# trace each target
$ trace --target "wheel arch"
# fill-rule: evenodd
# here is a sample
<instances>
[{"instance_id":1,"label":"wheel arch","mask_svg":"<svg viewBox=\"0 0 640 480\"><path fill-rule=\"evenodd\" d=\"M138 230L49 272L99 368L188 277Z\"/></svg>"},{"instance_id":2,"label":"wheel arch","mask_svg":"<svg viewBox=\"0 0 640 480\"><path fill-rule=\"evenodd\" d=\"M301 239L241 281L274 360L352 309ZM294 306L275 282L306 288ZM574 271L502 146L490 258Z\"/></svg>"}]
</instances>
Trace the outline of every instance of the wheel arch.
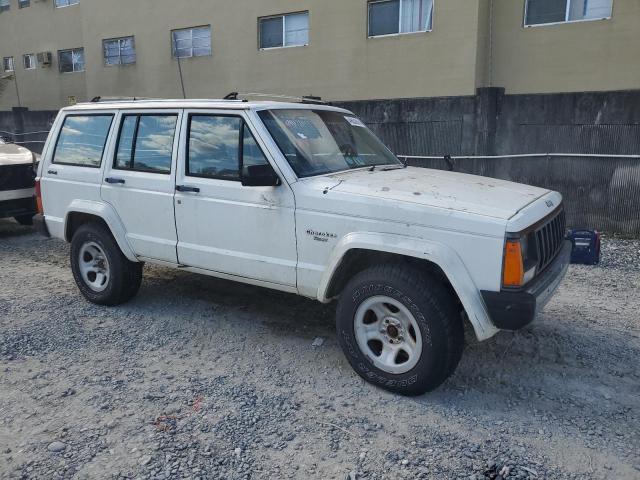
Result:
<instances>
[{"instance_id":1,"label":"wheel arch","mask_svg":"<svg viewBox=\"0 0 640 480\"><path fill-rule=\"evenodd\" d=\"M318 300L325 303L339 295L342 289L353 275L376 263L391 261L401 261L418 267L441 279L459 301L479 340L488 339L498 331L489 318L486 308L480 294L463 262L453 249L440 243L393 234L363 233L350 233L343 238L334 249L328 266L322 278L318 291Z\"/></svg>"},{"instance_id":2,"label":"wheel arch","mask_svg":"<svg viewBox=\"0 0 640 480\"><path fill-rule=\"evenodd\" d=\"M125 228L113 207L107 204L100 202L81 200L77 200L71 203L65 215L64 228L64 237L67 242L71 242L73 235L81 225L91 222L97 222L103 224L111 233L120 249L127 259L133 262L139 262L135 254L127 241Z\"/></svg>"}]
</instances>

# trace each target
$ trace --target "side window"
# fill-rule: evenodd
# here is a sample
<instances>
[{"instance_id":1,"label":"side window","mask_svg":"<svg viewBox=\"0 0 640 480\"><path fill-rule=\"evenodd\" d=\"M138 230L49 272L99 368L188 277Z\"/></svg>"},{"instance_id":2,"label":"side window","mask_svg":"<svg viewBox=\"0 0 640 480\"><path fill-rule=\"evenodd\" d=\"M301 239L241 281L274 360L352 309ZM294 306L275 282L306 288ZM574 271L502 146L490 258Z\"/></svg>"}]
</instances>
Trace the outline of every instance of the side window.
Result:
<instances>
[{"instance_id":1,"label":"side window","mask_svg":"<svg viewBox=\"0 0 640 480\"><path fill-rule=\"evenodd\" d=\"M58 138L53 157L53 163L99 168L108 134L114 115L76 115L66 117Z\"/></svg>"},{"instance_id":2,"label":"side window","mask_svg":"<svg viewBox=\"0 0 640 480\"><path fill-rule=\"evenodd\" d=\"M240 117L230 116L200 115L192 115L189 121L189 140L186 170L186 175L235 181L240 181L240 156L244 165L256 165L269 164L252 134Z\"/></svg>"},{"instance_id":3,"label":"side window","mask_svg":"<svg viewBox=\"0 0 640 480\"><path fill-rule=\"evenodd\" d=\"M215 178L230 180L239 180L239 157L240 147L239 138L242 121L241 117L227 116L193 115L189 121L189 141L186 174L192 176Z\"/></svg>"},{"instance_id":4,"label":"side window","mask_svg":"<svg viewBox=\"0 0 640 480\"><path fill-rule=\"evenodd\" d=\"M174 139L177 121L177 114L156 114L148 115L124 115L121 125L114 167L116 169L168 174L171 172Z\"/></svg>"}]
</instances>

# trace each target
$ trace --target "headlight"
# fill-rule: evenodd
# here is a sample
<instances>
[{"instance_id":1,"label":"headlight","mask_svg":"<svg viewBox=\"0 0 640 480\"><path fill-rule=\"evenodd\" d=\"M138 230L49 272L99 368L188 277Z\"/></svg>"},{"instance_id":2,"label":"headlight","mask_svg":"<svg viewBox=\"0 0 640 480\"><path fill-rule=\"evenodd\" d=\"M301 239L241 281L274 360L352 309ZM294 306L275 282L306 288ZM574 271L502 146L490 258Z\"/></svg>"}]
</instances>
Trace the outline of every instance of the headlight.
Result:
<instances>
[{"instance_id":1,"label":"headlight","mask_svg":"<svg viewBox=\"0 0 640 480\"><path fill-rule=\"evenodd\" d=\"M525 236L521 238L508 238L505 243L504 252L502 285L505 287L522 287L534 277L536 272L536 262L530 253L529 239Z\"/></svg>"}]
</instances>

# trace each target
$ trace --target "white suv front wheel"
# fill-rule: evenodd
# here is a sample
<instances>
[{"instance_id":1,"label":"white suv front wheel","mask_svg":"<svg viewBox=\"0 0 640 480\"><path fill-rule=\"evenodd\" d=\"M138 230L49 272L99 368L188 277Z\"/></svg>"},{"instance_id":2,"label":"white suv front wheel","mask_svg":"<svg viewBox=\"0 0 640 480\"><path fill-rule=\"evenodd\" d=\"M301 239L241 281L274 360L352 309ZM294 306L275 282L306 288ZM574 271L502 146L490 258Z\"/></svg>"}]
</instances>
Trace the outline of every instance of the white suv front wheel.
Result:
<instances>
[{"instance_id":1,"label":"white suv front wheel","mask_svg":"<svg viewBox=\"0 0 640 480\"><path fill-rule=\"evenodd\" d=\"M141 284L143 264L129 261L122 253L110 232L106 227L99 223L89 223L81 225L72 237L70 258L72 270L77 285L84 297L93 303L112 306L124 303L131 299L137 292Z\"/></svg>"},{"instance_id":2,"label":"white suv front wheel","mask_svg":"<svg viewBox=\"0 0 640 480\"><path fill-rule=\"evenodd\" d=\"M407 263L394 263L371 267L357 274L348 283L340 295L337 311L337 330L339 342L349 362L356 372L369 382L391 391L406 395L417 395L435 389L453 373L461 357L464 341L462 319L454 297L439 280Z\"/></svg>"}]
</instances>

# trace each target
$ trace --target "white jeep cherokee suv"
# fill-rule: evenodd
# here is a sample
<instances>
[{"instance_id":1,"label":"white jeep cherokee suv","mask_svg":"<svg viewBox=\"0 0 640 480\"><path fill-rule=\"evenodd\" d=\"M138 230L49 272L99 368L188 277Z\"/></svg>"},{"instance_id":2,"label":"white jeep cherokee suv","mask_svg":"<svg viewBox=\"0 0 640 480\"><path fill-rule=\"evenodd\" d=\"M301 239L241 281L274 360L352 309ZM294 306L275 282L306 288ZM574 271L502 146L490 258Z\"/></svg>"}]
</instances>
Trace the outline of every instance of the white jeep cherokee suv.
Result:
<instances>
[{"instance_id":1,"label":"white jeep cherokee suv","mask_svg":"<svg viewBox=\"0 0 640 480\"><path fill-rule=\"evenodd\" d=\"M71 242L71 268L80 291L91 303L116 306L133 298L140 286L144 261L285 291L327 302L337 298L337 335L349 363L364 379L389 390L411 395L434 389L452 374L460 359L464 345L463 321L470 322L479 340L488 339L501 329L519 329L532 321L557 287L567 269L571 245L565 240L565 222L561 194L543 189L470 175L404 166L355 115L345 110L320 104L203 100L141 101L80 104L60 111L44 148L37 185L41 213L35 220L41 232Z\"/></svg>"}]
</instances>

